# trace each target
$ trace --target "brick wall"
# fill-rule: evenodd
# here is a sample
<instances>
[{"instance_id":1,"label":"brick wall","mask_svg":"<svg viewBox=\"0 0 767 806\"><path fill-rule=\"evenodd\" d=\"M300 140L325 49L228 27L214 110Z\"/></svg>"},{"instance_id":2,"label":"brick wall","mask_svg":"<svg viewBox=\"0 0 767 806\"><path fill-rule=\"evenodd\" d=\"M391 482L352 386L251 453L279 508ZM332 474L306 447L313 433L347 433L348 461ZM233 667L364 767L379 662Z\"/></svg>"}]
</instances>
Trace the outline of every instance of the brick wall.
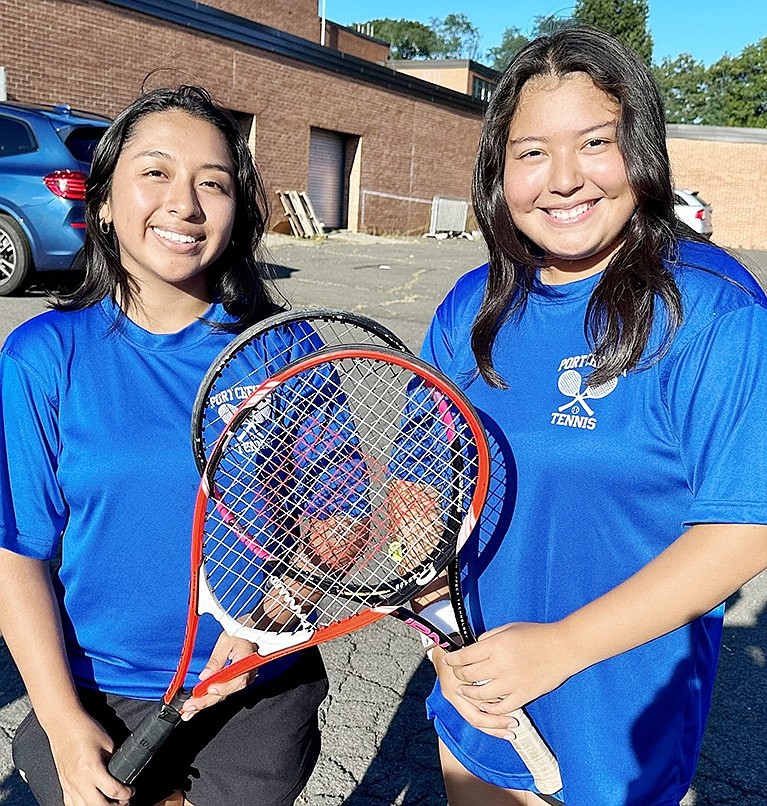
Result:
<instances>
[{"instance_id":1,"label":"brick wall","mask_svg":"<svg viewBox=\"0 0 767 806\"><path fill-rule=\"evenodd\" d=\"M695 190L713 207L713 240L721 245L737 249L767 250L767 227L764 223L764 211L767 206L767 143L727 142L695 139L669 138L668 145L675 186L681 188Z\"/></svg>"},{"instance_id":2,"label":"brick wall","mask_svg":"<svg viewBox=\"0 0 767 806\"><path fill-rule=\"evenodd\" d=\"M136 96L149 72L152 86L194 81L207 87L220 102L235 111L256 116L255 155L272 199L272 225L278 224L283 214L275 190L306 190L310 127L324 128L361 137L360 220L349 224L369 231L422 233L428 228L430 206L422 201L440 195L468 198L471 170L482 123L479 115L459 112L329 73L253 48L236 45L93 0L0 0L0 39L3 43L1 61L6 66L8 98L37 102L60 102L112 116Z\"/></svg>"},{"instance_id":3,"label":"brick wall","mask_svg":"<svg viewBox=\"0 0 767 806\"><path fill-rule=\"evenodd\" d=\"M389 56L390 50L389 45L381 41L357 33L350 29L336 24L330 21L326 21L326 45L347 54L373 62L385 62Z\"/></svg>"},{"instance_id":4,"label":"brick wall","mask_svg":"<svg viewBox=\"0 0 767 806\"><path fill-rule=\"evenodd\" d=\"M318 43L320 39L320 26L317 0L284 0L276 3L263 0L205 0L205 4L244 18L258 22Z\"/></svg>"}]
</instances>

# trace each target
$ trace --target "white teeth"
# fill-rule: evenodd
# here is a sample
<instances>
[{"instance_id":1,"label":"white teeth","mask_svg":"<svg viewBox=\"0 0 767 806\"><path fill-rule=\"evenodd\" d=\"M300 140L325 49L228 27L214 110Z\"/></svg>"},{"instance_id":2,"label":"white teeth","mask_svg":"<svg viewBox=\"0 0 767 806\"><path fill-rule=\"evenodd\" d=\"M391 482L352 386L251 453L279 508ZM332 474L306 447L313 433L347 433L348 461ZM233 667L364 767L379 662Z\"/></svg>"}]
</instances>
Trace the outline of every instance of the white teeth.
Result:
<instances>
[{"instance_id":1,"label":"white teeth","mask_svg":"<svg viewBox=\"0 0 767 806\"><path fill-rule=\"evenodd\" d=\"M157 228L153 228L153 231L161 238L178 243L193 243L197 241L197 238L169 231L165 231Z\"/></svg>"},{"instance_id":2,"label":"white teeth","mask_svg":"<svg viewBox=\"0 0 767 806\"><path fill-rule=\"evenodd\" d=\"M592 205L592 203L586 203L570 209L548 209L547 211L550 216L560 220L566 221L571 220L577 217L588 210Z\"/></svg>"}]
</instances>

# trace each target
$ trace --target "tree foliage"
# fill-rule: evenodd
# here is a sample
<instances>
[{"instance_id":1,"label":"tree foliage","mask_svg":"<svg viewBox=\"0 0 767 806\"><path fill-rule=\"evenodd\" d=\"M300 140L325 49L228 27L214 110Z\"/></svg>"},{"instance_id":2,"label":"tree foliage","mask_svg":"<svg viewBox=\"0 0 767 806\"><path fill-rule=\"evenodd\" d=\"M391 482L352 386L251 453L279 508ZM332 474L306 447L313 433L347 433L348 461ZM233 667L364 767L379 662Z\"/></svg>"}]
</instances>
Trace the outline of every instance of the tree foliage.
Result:
<instances>
[{"instance_id":1,"label":"tree foliage","mask_svg":"<svg viewBox=\"0 0 767 806\"><path fill-rule=\"evenodd\" d=\"M358 25L369 31L368 25L372 27L373 36L390 44L392 58L405 60L434 58L434 54L439 48L441 43L438 36L430 26L420 22L402 19L381 18L367 21Z\"/></svg>"},{"instance_id":2,"label":"tree foliage","mask_svg":"<svg viewBox=\"0 0 767 806\"><path fill-rule=\"evenodd\" d=\"M573 24L572 18L563 18L552 15L548 16L539 15L535 17L532 29L529 37L521 32L520 28L514 27L505 29L499 46L488 50L487 55L491 67L499 72L503 71L513 56L533 39L539 36L553 33L563 28Z\"/></svg>"},{"instance_id":3,"label":"tree foliage","mask_svg":"<svg viewBox=\"0 0 767 806\"><path fill-rule=\"evenodd\" d=\"M767 37L757 43L747 46L740 55L734 57L727 55L708 68L685 53L673 60L667 58L653 71L664 98L667 123L675 123L767 128Z\"/></svg>"},{"instance_id":4,"label":"tree foliage","mask_svg":"<svg viewBox=\"0 0 767 806\"><path fill-rule=\"evenodd\" d=\"M708 103L708 95L706 75L706 69L702 62L697 62L688 54L684 53L674 59L665 58L660 65L653 68L654 77L664 98L665 114L667 123L693 124L702 122Z\"/></svg>"},{"instance_id":5,"label":"tree foliage","mask_svg":"<svg viewBox=\"0 0 767 806\"><path fill-rule=\"evenodd\" d=\"M648 0L577 0L573 16L574 21L599 28L611 34L634 50L647 65L651 65L653 46L652 37L647 26L649 13Z\"/></svg>"},{"instance_id":6,"label":"tree foliage","mask_svg":"<svg viewBox=\"0 0 767 806\"><path fill-rule=\"evenodd\" d=\"M480 40L480 32L469 20L464 14L449 14L442 20L434 17L431 21L431 28L437 36L440 43L433 55L438 58L449 58L476 59L481 57Z\"/></svg>"},{"instance_id":7,"label":"tree foliage","mask_svg":"<svg viewBox=\"0 0 767 806\"><path fill-rule=\"evenodd\" d=\"M767 128L767 37L745 48L738 56L726 55L708 68L685 52L651 67L664 98L666 121L673 123ZM610 33L630 47L650 66L653 43L648 27L648 0L576 0L572 17L537 16L529 32L512 27L506 29L498 46L487 51L486 59L494 69L502 71L515 54L536 36L552 33L571 24L588 24ZM377 19L359 25L366 31L371 24L374 36L390 43L392 58L400 59L460 58L482 60L479 43L481 34L465 14L449 14L443 19L433 18L429 25L411 20Z\"/></svg>"},{"instance_id":8,"label":"tree foliage","mask_svg":"<svg viewBox=\"0 0 767 806\"><path fill-rule=\"evenodd\" d=\"M767 36L758 42L746 47L739 56L733 57L727 55L711 66L707 72L707 82L709 101L701 122L716 125L743 127L767 127Z\"/></svg>"},{"instance_id":9,"label":"tree foliage","mask_svg":"<svg viewBox=\"0 0 767 806\"><path fill-rule=\"evenodd\" d=\"M488 50L488 57L491 67L499 72L504 70L506 66L517 52L523 48L530 40L521 32L519 28L513 27L504 30L501 42L497 47Z\"/></svg>"},{"instance_id":10,"label":"tree foliage","mask_svg":"<svg viewBox=\"0 0 767 806\"><path fill-rule=\"evenodd\" d=\"M481 57L480 40L480 32L464 14L449 14L443 19L433 18L428 25L416 21L401 19L382 18L354 24L360 30L372 30L375 37L389 43L391 47L391 54L393 59L421 59L454 58L477 59Z\"/></svg>"}]
</instances>

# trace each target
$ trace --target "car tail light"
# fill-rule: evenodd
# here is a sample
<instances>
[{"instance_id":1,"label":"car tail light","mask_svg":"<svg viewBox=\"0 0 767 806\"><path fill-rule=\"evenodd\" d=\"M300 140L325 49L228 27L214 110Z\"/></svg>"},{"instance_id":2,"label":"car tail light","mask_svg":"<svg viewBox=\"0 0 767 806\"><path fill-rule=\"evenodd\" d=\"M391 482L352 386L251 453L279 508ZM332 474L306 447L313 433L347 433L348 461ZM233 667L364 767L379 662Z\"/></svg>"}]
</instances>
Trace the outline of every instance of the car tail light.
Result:
<instances>
[{"instance_id":1,"label":"car tail light","mask_svg":"<svg viewBox=\"0 0 767 806\"><path fill-rule=\"evenodd\" d=\"M63 198L73 200L85 200L85 183L88 176L84 173L79 171L63 170L57 170L45 176L43 180L48 188L56 195Z\"/></svg>"}]
</instances>

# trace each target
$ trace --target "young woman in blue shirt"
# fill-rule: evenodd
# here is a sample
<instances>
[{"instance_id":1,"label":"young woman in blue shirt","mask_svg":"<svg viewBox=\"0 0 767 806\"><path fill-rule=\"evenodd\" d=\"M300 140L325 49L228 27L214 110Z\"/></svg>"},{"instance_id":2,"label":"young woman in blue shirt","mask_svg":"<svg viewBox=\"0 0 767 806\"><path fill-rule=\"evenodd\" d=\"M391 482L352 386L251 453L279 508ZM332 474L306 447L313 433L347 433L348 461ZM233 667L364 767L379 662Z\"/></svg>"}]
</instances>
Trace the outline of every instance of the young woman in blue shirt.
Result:
<instances>
[{"instance_id":1,"label":"young woman in blue shirt","mask_svg":"<svg viewBox=\"0 0 767 806\"><path fill-rule=\"evenodd\" d=\"M748 272L725 252L699 238L675 220L662 103L649 71L630 50L603 32L572 27L534 41L512 58L489 104L475 169L472 202L489 251L489 263L463 277L439 306L421 354L464 387L486 424L493 446L493 484L489 500L471 544L462 552L464 590L478 642L456 653L433 652L439 680L427 706L437 731L450 806L565 803L569 806L669 806L679 804L694 776L715 674L725 598L767 566L767 436L761 420L767 408L767 312L763 293ZM504 715L524 705L559 761L564 789L552 796L542 797L509 742L517 723Z\"/></svg>"},{"instance_id":2,"label":"young woman in blue shirt","mask_svg":"<svg viewBox=\"0 0 767 806\"><path fill-rule=\"evenodd\" d=\"M317 709L328 688L320 655L314 650L264 667L256 678L243 676L185 704L183 722L136 782L135 791L112 778L105 767L113 750L161 697L175 669L183 637L189 581L188 559L194 498L199 480L188 439L194 396L207 368L237 332L275 311L255 256L266 226L265 194L247 145L234 120L199 87L148 91L118 116L97 147L86 191L87 267L84 284L49 311L21 325L6 340L0 360L0 627L21 673L33 708L14 738L14 759L39 803L96 806L110 802L210 806L232 803L289 804L302 789L320 753ZM212 619L202 619L188 684L255 649L249 642L228 637Z\"/></svg>"}]
</instances>

